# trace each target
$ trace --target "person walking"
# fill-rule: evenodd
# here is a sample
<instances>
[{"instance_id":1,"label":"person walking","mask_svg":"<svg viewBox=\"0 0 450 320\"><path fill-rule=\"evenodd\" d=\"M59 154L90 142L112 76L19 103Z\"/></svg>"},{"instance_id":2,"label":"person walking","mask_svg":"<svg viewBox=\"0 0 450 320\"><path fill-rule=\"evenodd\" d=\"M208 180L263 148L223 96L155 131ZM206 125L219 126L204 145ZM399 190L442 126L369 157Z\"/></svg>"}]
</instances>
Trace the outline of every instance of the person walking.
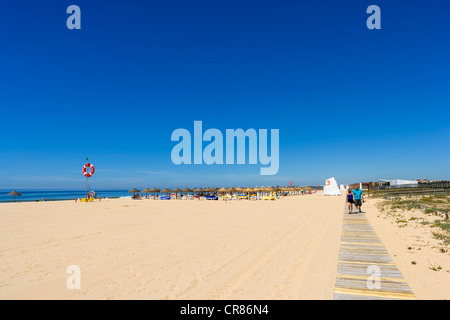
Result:
<instances>
[{"instance_id":1,"label":"person walking","mask_svg":"<svg viewBox=\"0 0 450 320\"><path fill-rule=\"evenodd\" d=\"M354 197L354 199L355 209L357 210L356 212L362 213L361 209L363 197L363 193L361 189L357 186L356 187L352 192Z\"/></svg>"},{"instance_id":2,"label":"person walking","mask_svg":"<svg viewBox=\"0 0 450 320\"><path fill-rule=\"evenodd\" d=\"M352 214L353 209L354 197L352 192L349 188L348 190L346 202L348 203L348 208L349 214Z\"/></svg>"}]
</instances>

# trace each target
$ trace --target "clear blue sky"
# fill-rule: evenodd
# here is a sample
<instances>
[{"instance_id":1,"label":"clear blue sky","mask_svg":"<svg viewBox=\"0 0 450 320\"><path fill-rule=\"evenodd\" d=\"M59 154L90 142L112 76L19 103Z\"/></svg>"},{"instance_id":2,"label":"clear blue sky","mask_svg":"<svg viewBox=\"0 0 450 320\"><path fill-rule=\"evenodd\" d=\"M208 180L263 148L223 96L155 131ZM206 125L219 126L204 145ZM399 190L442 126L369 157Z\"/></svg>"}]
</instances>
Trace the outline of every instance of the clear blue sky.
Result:
<instances>
[{"instance_id":1,"label":"clear blue sky","mask_svg":"<svg viewBox=\"0 0 450 320\"><path fill-rule=\"evenodd\" d=\"M325 178L334 176L339 183L395 178L450 179L450 43L449 2L436 0L406 1L195 1L29 1L0 1L0 188L13 189L43 188L48 189L76 189L85 187L81 169L87 155L97 168L91 181L92 188L107 189L155 186L164 187L287 184L291 179L296 184L323 184ZM171 132L178 128L193 129L193 120L201 120L205 129L280 129L280 169L276 176L259 176L260 165L175 166L171 161ZM381 6L382 30L368 30L366 8L373 4ZM68 30L66 9L71 3L81 7L81 30Z\"/></svg>"}]
</instances>

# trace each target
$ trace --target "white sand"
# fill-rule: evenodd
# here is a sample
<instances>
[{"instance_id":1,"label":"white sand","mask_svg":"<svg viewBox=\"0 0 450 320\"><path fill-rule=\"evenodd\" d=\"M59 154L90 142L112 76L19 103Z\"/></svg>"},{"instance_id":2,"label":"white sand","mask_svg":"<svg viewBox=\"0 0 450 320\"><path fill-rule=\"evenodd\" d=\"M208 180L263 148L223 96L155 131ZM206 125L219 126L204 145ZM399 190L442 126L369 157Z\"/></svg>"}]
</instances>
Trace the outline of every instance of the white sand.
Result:
<instances>
[{"instance_id":1,"label":"white sand","mask_svg":"<svg viewBox=\"0 0 450 320\"><path fill-rule=\"evenodd\" d=\"M76 203L71 201L5 204L0 204L0 299L332 299L335 281L344 203L343 197L324 197L317 194L287 198L275 201L243 201L228 203L220 201L161 201L149 200L135 201L128 199L113 200L96 203ZM65 272L69 265L78 265L81 270L81 290L68 290L66 284L69 275Z\"/></svg>"}]
</instances>

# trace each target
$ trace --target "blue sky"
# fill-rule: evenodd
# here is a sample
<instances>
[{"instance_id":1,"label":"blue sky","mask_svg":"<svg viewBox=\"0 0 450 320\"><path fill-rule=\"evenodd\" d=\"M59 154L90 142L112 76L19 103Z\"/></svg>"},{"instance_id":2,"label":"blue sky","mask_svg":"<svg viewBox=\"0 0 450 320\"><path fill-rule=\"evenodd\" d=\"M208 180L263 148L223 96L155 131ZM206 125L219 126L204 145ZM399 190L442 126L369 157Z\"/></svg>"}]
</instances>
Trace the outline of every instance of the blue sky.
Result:
<instances>
[{"instance_id":1,"label":"blue sky","mask_svg":"<svg viewBox=\"0 0 450 320\"><path fill-rule=\"evenodd\" d=\"M109 189L155 186L164 187L286 184L291 180L300 185L322 184L325 178L335 176L339 184L384 179L450 179L450 96L450 24L448 20L450 4L440 1L221 1L58 1L0 1L0 188L13 189L43 188L48 189L75 189L85 187L81 170L87 155L97 169L90 181L93 188ZM174 143L170 141L171 132L179 127L193 131L194 120L202 120L204 129L280 129L280 169L276 176L259 176L260 165L173 165L170 156ZM382 30L368 30L366 8L374 3L381 7ZM74 3L81 8L81 30L68 30L66 8Z\"/></svg>"}]
</instances>

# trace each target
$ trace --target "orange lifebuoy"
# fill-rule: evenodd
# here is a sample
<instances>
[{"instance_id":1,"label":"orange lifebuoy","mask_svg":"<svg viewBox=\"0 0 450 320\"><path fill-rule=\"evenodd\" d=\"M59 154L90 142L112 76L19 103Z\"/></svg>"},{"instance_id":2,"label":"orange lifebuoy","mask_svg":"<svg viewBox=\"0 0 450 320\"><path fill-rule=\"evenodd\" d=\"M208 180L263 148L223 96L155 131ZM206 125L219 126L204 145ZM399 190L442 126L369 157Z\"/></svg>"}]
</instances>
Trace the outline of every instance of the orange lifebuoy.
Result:
<instances>
[{"instance_id":1,"label":"orange lifebuoy","mask_svg":"<svg viewBox=\"0 0 450 320\"><path fill-rule=\"evenodd\" d=\"M90 163L86 163L88 164L85 164L82 171L84 176L88 178L92 176L94 174L95 170L94 166ZM88 168L90 168L90 172L88 174L87 169Z\"/></svg>"}]
</instances>

